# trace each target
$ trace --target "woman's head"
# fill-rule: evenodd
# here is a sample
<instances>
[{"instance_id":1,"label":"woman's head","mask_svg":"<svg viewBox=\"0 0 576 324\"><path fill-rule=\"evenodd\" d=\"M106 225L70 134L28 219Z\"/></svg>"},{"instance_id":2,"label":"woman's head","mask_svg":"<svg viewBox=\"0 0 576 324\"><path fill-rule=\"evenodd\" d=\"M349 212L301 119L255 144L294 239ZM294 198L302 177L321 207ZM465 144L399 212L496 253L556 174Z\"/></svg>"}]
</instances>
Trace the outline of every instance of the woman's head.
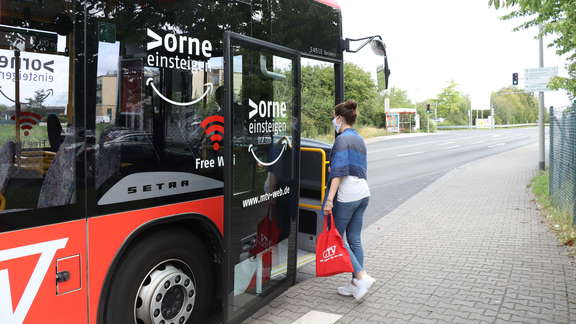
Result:
<instances>
[{"instance_id":1,"label":"woman's head","mask_svg":"<svg viewBox=\"0 0 576 324\"><path fill-rule=\"evenodd\" d=\"M336 119L341 119L341 121L352 127L356 121L358 113L357 112L357 105L356 101L352 100L347 100L347 101L339 104L334 107L334 112Z\"/></svg>"}]
</instances>

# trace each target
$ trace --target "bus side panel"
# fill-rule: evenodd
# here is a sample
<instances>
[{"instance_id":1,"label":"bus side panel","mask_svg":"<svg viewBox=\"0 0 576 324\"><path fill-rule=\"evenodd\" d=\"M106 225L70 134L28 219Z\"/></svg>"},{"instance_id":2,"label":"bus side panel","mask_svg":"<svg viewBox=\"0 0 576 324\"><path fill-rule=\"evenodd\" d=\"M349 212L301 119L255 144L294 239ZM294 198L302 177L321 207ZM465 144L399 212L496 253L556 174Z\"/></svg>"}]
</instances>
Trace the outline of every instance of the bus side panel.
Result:
<instances>
[{"instance_id":1,"label":"bus side panel","mask_svg":"<svg viewBox=\"0 0 576 324\"><path fill-rule=\"evenodd\" d=\"M70 324L86 323L87 319L86 288L87 277L85 263L85 251L86 243L85 239L86 221L81 220L0 234L0 323L31 324L49 323ZM57 284L56 279L56 271L68 271L70 276L67 281Z\"/></svg>"},{"instance_id":2,"label":"bus side panel","mask_svg":"<svg viewBox=\"0 0 576 324\"><path fill-rule=\"evenodd\" d=\"M218 197L139 210L132 211L109 215L90 218L88 221L89 243L90 298L89 302L90 308L90 323L97 323L98 308L103 286L113 261L119 251L129 236L140 227L155 220L176 215L193 213L205 215L215 224L222 235L223 231L223 196Z\"/></svg>"}]
</instances>

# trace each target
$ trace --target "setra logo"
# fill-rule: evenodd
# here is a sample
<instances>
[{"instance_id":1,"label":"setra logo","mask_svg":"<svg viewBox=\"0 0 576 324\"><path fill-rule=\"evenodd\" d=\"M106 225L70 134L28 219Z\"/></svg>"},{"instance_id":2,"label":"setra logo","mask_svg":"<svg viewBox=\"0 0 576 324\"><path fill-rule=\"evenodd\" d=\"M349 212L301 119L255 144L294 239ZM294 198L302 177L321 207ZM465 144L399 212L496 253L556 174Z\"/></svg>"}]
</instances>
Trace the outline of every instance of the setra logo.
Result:
<instances>
[{"instance_id":1,"label":"setra logo","mask_svg":"<svg viewBox=\"0 0 576 324\"><path fill-rule=\"evenodd\" d=\"M333 245L325 249L322 254L323 258L326 259L330 258L334 256L336 252L336 247L337 246Z\"/></svg>"},{"instance_id":2,"label":"setra logo","mask_svg":"<svg viewBox=\"0 0 576 324\"><path fill-rule=\"evenodd\" d=\"M12 301L12 294L8 269L0 269L0 323L5 324L21 324L23 323L53 260L57 251L65 247L69 238L55 240L39 243L0 251L0 262L40 254L38 261L19 301L15 308Z\"/></svg>"}]
</instances>

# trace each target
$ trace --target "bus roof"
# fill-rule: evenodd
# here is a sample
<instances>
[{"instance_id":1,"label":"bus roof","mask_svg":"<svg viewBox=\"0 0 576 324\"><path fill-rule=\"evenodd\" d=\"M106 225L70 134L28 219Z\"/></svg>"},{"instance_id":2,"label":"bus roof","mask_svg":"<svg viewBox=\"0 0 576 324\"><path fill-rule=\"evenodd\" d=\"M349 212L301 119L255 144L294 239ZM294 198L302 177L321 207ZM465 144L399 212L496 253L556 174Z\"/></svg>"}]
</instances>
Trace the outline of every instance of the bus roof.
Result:
<instances>
[{"instance_id":1,"label":"bus roof","mask_svg":"<svg viewBox=\"0 0 576 324\"><path fill-rule=\"evenodd\" d=\"M339 5L337 0L314 0L316 1L323 4L327 5L336 9L340 9L340 5Z\"/></svg>"}]
</instances>

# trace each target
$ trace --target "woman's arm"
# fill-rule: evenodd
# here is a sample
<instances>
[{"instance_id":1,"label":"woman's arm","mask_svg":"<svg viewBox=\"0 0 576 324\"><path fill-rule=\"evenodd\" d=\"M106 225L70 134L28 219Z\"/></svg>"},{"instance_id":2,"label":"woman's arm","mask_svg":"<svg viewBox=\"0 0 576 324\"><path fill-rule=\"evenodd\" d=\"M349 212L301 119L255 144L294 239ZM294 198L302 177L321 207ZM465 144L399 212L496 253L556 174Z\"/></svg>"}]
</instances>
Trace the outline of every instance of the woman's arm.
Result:
<instances>
[{"instance_id":1,"label":"woman's arm","mask_svg":"<svg viewBox=\"0 0 576 324\"><path fill-rule=\"evenodd\" d=\"M336 194L338 189L341 182L341 177L336 177L331 180L331 183L330 188L324 207L324 213L329 215L332 211L333 205L333 200Z\"/></svg>"}]
</instances>

